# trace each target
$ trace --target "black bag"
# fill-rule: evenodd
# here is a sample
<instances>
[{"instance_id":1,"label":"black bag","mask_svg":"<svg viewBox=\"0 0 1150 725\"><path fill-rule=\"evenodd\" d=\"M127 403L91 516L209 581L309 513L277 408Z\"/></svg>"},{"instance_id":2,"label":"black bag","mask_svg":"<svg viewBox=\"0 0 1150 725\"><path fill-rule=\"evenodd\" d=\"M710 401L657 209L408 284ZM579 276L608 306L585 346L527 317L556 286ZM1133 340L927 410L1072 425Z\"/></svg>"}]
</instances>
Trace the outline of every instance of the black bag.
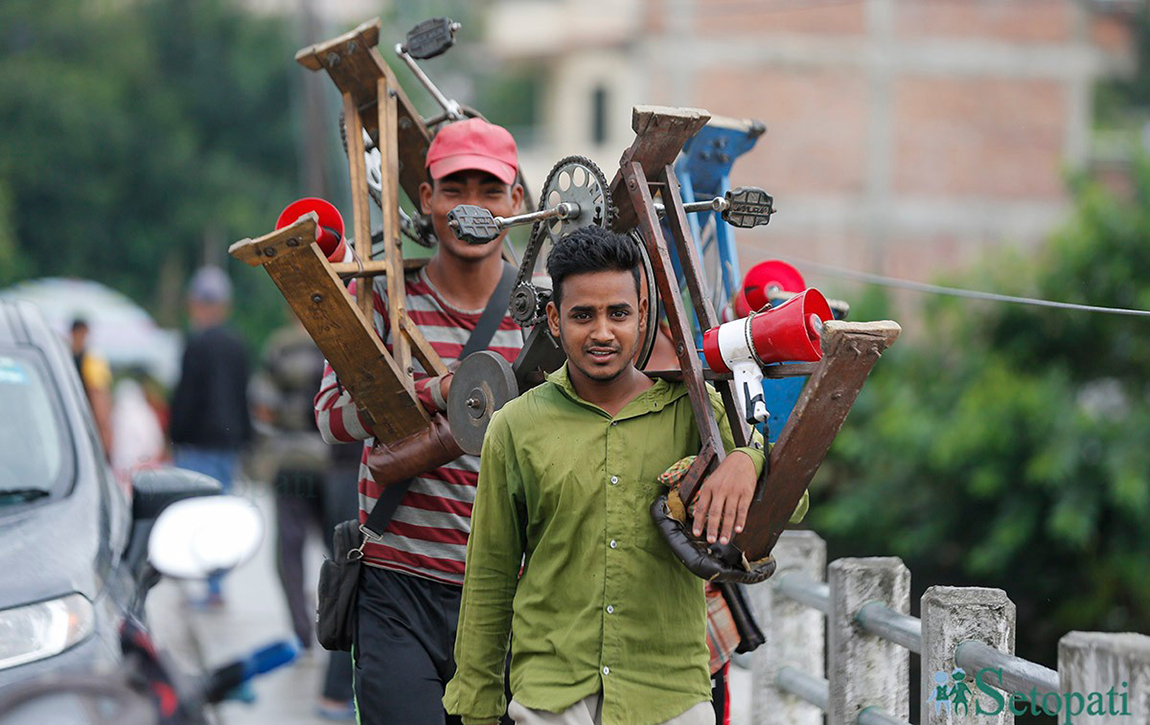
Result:
<instances>
[{"instance_id":1,"label":"black bag","mask_svg":"<svg viewBox=\"0 0 1150 725\"><path fill-rule=\"evenodd\" d=\"M325 649L335 651L351 651L354 635L354 617L361 566L363 537L359 530L356 520L347 520L336 526L333 533L333 558L324 560L319 574L316 631L317 640Z\"/></svg>"},{"instance_id":2,"label":"black bag","mask_svg":"<svg viewBox=\"0 0 1150 725\"><path fill-rule=\"evenodd\" d=\"M361 570L364 544L369 540L378 540L412 482L410 479L389 485L380 496L364 524L360 526L357 520L344 521L336 526L333 533L333 557L324 561L321 567L317 591L316 637L323 648L333 651L350 651L354 640L357 606L357 594ZM516 276L516 269L510 265L505 265L500 282L479 319L460 355L461 359L471 353L487 348L507 309L512 285Z\"/></svg>"}]
</instances>

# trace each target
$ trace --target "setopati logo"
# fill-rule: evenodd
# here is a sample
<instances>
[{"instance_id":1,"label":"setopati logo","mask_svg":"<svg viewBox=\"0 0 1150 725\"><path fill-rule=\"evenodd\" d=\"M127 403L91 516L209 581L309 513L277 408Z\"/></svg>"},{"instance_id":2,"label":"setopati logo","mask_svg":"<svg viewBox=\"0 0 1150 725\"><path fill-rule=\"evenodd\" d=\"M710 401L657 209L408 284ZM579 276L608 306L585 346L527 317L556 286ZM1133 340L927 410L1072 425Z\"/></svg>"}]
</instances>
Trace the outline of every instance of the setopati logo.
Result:
<instances>
[{"instance_id":1,"label":"setopati logo","mask_svg":"<svg viewBox=\"0 0 1150 725\"><path fill-rule=\"evenodd\" d=\"M1062 725L1073 725L1075 716L1130 716L1128 682L1123 682L1105 692L1039 692L1034 687L1027 693L1007 694L998 689L1004 686L1002 669L988 668L980 670L973 679L973 686L965 672L960 668L949 673L941 671L935 673L933 687L926 701L934 706L935 713L948 712L964 716L995 716L1008 709L1015 715L1031 714L1056 716Z\"/></svg>"}]
</instances>

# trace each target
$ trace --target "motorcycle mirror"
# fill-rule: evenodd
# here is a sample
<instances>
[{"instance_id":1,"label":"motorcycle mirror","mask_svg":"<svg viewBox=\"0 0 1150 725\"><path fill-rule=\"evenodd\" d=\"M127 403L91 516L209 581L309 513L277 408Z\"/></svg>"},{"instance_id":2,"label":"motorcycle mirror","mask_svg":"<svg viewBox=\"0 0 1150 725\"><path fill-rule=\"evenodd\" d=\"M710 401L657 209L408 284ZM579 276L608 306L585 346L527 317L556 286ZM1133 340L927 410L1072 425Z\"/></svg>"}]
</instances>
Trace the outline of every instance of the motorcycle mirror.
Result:
<instances>
[{"instance_id":1,"label":"motorcycle mirror","mask_svg":"<svg viewBox=\"0 0 1150 725\"><path fill-rule=\"evenodd\" d=\"M178 579L200 579L236 568L254 555L263 538L264 524L261 514L253 504L239 497L222 495L188 499L171 504L158 517L150 534L148 548L149 561L162 575Z\"/></svg>"}]
</instances>

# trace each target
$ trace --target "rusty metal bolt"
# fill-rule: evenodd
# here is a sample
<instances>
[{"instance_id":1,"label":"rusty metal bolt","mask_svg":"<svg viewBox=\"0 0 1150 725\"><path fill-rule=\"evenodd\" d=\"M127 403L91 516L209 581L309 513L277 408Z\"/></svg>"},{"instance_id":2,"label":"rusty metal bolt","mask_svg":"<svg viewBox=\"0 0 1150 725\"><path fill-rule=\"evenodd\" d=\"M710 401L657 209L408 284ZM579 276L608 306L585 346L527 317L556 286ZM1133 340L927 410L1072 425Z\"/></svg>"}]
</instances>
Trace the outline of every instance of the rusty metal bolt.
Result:
<instances>
[{"instance_id":1,"label":"rusty metal bolt","mask_svg":"<svg viewBox=\"0 0 1150 725\"><path fill-rule=\"evenodd\" d=\"M316 304L320 303L323 299L322 294L316 293L311 296L311 300Z\"/></svg>"}]
</instances>

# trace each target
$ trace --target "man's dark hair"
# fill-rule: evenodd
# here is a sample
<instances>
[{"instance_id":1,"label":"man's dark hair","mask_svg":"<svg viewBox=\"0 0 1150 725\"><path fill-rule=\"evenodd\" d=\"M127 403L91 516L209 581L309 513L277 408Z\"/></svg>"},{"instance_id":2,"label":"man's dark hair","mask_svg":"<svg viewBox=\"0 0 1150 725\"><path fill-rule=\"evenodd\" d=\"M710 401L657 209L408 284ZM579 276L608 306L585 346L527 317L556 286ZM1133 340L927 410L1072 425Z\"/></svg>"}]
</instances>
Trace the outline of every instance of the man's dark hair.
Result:
<instances>
[{"instance_id":1,"label":"man's dark hair","mask_svg":"<svg viewBox=\"0 0 1150 725\"><path fill-rule=\"evenodd\" d=\"M72 333L80 330L86 330L89 328L89 324L85 318L81 317L78 317L72 320L71 327Z\"/></svg>"},{"instance_id":2,"label":"man's dark hair","mask_svg":"<svg viewBox=\"0 0 1150 725\"><path fill-rule=\"evenodd\" d=\"M551 249L546 260L547 269L552 281L554 302L559 306L563 280L572 275L603 271L630 271L635 281L637 295L640 290L640 255L633 240L626 235L611 232L599 226L591 225L573 231L560 238Z\"/></svg>"}]
</instances>

